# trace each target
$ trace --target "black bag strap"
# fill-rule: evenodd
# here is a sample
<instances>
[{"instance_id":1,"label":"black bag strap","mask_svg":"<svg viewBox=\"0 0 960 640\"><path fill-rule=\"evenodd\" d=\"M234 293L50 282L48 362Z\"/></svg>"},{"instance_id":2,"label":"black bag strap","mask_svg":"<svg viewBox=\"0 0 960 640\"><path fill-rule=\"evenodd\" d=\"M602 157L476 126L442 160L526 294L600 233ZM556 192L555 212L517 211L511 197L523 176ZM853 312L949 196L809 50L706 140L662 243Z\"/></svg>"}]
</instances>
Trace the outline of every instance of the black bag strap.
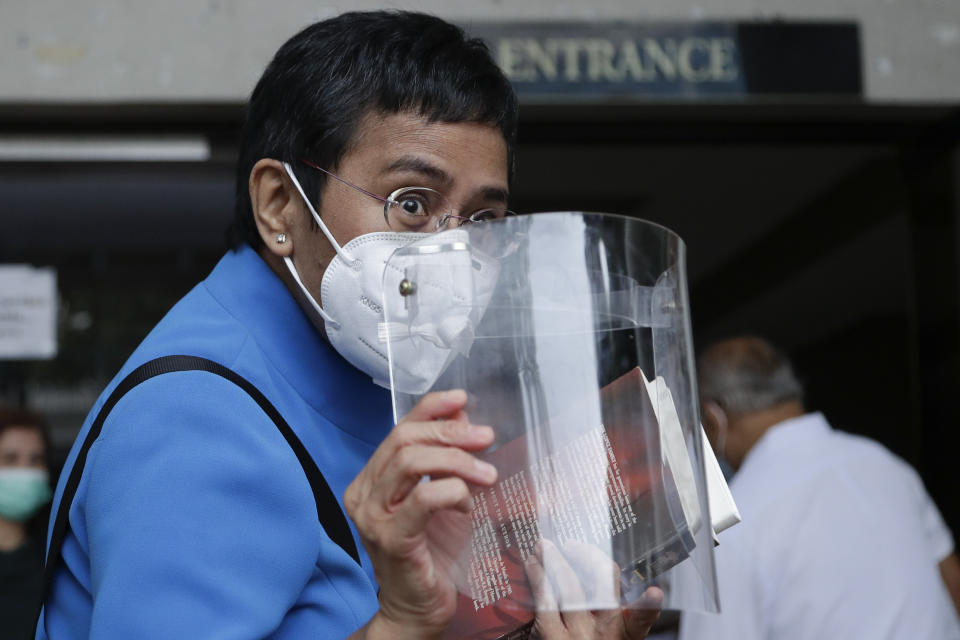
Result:
<instances>
[{"instance_id":1,"label":"black bag strap","mask_svg":"<svg viewBox=\"0 0 960 640\"><path fill-rule=\"evenodd\" d=\"M361 566L359 554L346 518L327 482L302 443L277 410L253 384L235 372L212 360L189 355L172 355L151 360L138 367L121 381L107 399L93 423L73 466L57 511L44 566L42 601L48 596L56 569L60 562L62 548L69 526L69 512L79 484L89 450L99 435L107 416L121 398L140 383L162 374L181 371L206 371L223 377L241 388L254 399L267 416L271 419L290 445L301 464L314 493L318 519L329 537Z\"/></svg>"}]
</instances>

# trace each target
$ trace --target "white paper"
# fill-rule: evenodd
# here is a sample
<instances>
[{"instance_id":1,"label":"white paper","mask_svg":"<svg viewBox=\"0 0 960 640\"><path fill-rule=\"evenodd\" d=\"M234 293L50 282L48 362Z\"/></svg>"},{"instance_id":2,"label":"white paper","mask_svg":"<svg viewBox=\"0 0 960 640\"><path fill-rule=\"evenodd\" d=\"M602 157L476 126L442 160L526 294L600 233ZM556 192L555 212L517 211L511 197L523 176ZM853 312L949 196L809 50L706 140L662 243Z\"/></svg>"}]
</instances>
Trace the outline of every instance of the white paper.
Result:
<instances>
[{"instance_id":1,"label":"white paper","mask_svg":"<svg viewBox=\"0 0 960 640\"><path fill-rule=\"evenodd\" d=\"M676 408L670 391L662 377L650 381L643 375L660 429L661 446L664 460L668 465L675 477L680 499L689 528L693 531L698 530L701 520L692 467ZM701 437L704 444L705 469L710 515L714 541L718 542L716 534L741 521L741 517L701 424Z\"/></svg>"},{"instance_id":2,"label":"white paper","mask_svg":"<svg viewBox=\"0 0 960 640\"><path fill-rule=\"evenodd\" d=\"M741 521L741 517L713 450L701 425L701 434L705 459L705 467L709 505L715 542L717 542L716 535Z\"/></svg>"},{"instance_id":3,"label":"white paper","mask_svg":"<svg viewBox=\"0 0 960 640\"><path fill-rule=\"evenodd\" d=\"M51 268L37 268L27 265L0 265L0 359L49 359L55 357L57 351L56 332L57 306L56 271Z\"/></svg>"}]
</instances>

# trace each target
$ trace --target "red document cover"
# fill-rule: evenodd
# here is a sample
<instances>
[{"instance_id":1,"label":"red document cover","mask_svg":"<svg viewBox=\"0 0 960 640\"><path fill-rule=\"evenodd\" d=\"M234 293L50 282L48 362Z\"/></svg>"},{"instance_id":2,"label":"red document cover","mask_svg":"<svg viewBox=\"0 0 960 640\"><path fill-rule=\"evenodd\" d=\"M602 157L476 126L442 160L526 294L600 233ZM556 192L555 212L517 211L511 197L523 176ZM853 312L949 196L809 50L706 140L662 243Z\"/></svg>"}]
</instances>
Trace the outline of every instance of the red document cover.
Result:
<instances>
[{"instance_id":1,"label":"red document cover","mask_svg":"<svg viewBox=\"0 0 960 640\"><path fill-rule=\"evenodd\" d=\"M551 437L546 430L512 440L485 457L498 468L500 480L492 487L475 492L470 567L471 593L458 595L458 609L445 637L472 640L522 640L527 638L536 611L523 563L541 537L556 541L577 540L609 550L621 570L622 602L636 601L653 578L687 557L694 544L669 470L661 461L659 428L641 372L637 367L600 390L601 424L564 432L578 434L567 442L551 442L549 448L529 440Z\"/></svg>"}]
</instances>

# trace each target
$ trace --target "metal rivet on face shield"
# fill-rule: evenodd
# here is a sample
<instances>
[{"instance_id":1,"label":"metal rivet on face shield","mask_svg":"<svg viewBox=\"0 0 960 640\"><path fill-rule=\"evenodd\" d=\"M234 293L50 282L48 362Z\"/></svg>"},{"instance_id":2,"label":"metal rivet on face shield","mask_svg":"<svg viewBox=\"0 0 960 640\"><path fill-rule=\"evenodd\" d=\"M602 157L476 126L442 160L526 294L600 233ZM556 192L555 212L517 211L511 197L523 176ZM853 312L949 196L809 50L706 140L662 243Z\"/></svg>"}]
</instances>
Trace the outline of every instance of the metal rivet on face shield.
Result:
<instances>
[{"instance_id":1,"label":"metal rivet on face shield","mask_svg":"<svg viewBox=\"0 0 960 640\"><path fill-rule=\"evenodd\" d=\"M400 295L405 297L414 294L416 290L415 284L407 279L403 279L399 285L399 291Z\"/></svg>"}]
</instances>

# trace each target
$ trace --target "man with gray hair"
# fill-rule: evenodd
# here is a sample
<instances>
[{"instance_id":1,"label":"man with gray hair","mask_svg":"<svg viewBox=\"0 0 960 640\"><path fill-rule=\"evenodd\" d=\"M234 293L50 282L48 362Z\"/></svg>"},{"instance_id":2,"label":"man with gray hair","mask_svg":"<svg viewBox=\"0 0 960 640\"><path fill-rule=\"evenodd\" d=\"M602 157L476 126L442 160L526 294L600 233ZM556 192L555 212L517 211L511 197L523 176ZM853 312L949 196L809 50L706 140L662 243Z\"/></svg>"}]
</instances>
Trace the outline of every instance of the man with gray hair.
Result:
<instances>
[{"instance_id":1,"label":"man with gray hair","mask_svg":"<svg viewBox=\"0 0 960 640\"><path fill-rule=\"evenodd\" d=\"M960 625L950 592L956 600L960 565L953 551L953 539L915 470L876 442L832 429L822 414L805 412L802 388L786 355L769 343L753 336L720 341L704 351L697 364L703 423L714 450L737 470L730 486L744 521L723 535L715 554L722 612L719 616L685 613L680 626L680 640L869 638L960 639Z\"/></svg>"}]
</instances>

